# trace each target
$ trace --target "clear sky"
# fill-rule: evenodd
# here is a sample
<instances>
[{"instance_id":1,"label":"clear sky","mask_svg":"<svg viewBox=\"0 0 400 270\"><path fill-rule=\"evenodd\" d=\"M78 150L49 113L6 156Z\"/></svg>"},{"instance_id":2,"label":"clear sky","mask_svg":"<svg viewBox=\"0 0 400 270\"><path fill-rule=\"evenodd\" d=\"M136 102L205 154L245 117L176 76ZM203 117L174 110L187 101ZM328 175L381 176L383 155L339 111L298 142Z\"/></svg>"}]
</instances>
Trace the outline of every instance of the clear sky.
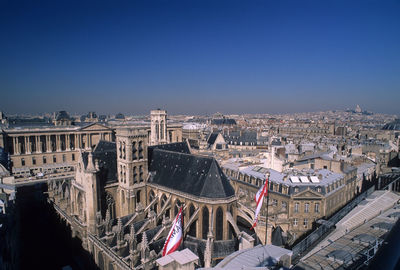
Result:
<instances>
[{"instance_id":1,"label":"clear sky","mask_svg":"<svg viewBox=\"0 0 400 270\"><path fill-rule=\"evenodd\" d=\"M67 111L82 112L147 114L152 108L163 108L174 114L204 114L218 111L224 113L269 113L298 112L353 108L358 104L364 109L376 112L400 114L400 1L368 0L262 1L208 0L158 1L150 0L132 1L64 1L60 0L40 1L0 0L0 110L7 113Z\"/></svg>"}]
</instances>

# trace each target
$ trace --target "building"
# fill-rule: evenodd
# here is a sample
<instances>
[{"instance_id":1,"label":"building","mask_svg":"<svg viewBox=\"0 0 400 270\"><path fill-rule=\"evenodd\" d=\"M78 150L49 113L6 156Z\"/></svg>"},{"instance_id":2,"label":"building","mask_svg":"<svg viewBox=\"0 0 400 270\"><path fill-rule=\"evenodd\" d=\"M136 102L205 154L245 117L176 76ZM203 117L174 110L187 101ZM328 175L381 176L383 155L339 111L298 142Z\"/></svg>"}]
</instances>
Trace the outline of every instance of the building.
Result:
<instances>
[{"instance_id":1,"label":"building","mask_svg":"<svg viewBox=\"0 0 400 270\"><path fill-rule=\"evenodd\" d=\"M245 213L241 213L241 221L249 226L249 220L246 221L246 214L251 214L250 209L254 209L254 195L263 184L269 174L269 181L268 238L267 242L277 245L289 244L294 242L299 237L313 228L313 223L322 218L330 216L352 199L356 194L356 190L357 169L352 167L340 173L336 173L326 169L288 170L281 173L272 169L268 169L259 165L249 165L232 162L226 163L222 166L223 170L231 181L239 198L239 202L249 210ZM261 211L261 220L265 220L267 210L265 206ZM256 234L260 235L266 234L261 228ZM243 206L240 210L247 209Z\"/></svg>"},{"instance_id":2,"label":"building","mask_svg":"<svg viewBox=\"0 0 400 270\"><path fill-rule=\"evenodd\" d=\"M152 111L150 129L138 126L129 128L116 128L116 142L100 141L92 150L78 151L76 177L70 181L51 181L49 185L49 194L55 210L70 225L74 235L81 239L85 248L91 253L100 269L150 269L155 267L173 220L182 206L185 239L181 249L187 248L198 257L200 266L210 267L237 249L241 241L250 237L237 226L238 205L235 191L215 159L191 154L189 146L186 142L170 142L176 138L182 140L177 127L165 125L166 116L165 111ZM168 263L161 260L161 264L167 267Z\"/></svg>"}]
</instances>

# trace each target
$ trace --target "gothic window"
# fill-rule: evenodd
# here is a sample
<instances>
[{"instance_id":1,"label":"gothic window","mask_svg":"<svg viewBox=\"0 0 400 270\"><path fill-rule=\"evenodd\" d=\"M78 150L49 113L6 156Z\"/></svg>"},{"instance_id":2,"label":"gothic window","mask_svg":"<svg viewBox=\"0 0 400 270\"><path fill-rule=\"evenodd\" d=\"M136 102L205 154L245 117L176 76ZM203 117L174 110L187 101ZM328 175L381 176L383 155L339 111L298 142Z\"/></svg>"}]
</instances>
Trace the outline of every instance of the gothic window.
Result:
<instances>
[{"instance_id":1,"label":"gothic window","mask_svg":"<svg viewBox=\"0 0 400 270\"><path fill-rule=\"evenodd\" d=\"M141 199L141 190L138 190L136 195L137 203L140 203Z\"/></svg>"},{"instance_id":2,"label":"gothic window","mask_svg":"<svg viewBox=\"0 0 400 270\"><path fill-rule=\"evenodd\" d=\"M134 166L133 169L133 182L134 184L137 183L137 179L136 166Z\"/></svg>"},{"instance_id":3,"label":"gothic window","mask_svg":"<svg viewBox=\"0 0 400 270\"><path fill-rule=\"evenodd\" d=\"M132 160L136 160L137 158L137 152L136 154L137 150L136 147L136 143L134 140L132 143Z\"/></svg>"},{"instance_id":4,"label":"gothic window","mask_svg":"<svg viewBox=\"0 0 400 270\"><path fill-rule=\"evenodd\" d=\"M175 215L177 215L179 211L181 205L182 205L180 201L179 200L178 198L175 202L174 207L174 211Z\"/></svg>"},{"instance_id":5,"label":"gothic window","mask_svg":"<svg viewBox=\"0 0 400 270\"><path fill-rule=\"evenodd\" d=\"M138 146L138 157L139 159L143 159L143 142L141 141L139 141Z\"/></svg>"},{"instance_id":6,"label":"gothic window","mask_svg":"<svg viewBox=\"0 0 400 270\"><path fill-rule=\"evenodd\" d=\"M106 206L107 208L110 212L110 216L112 219L115 218L115 201L112 195L108 192L106 192L106 197L105 195L106 201Z\"/></svg>"},{"instance_id":7,"label":"gothic window","mask_svg":"<svg viewBox=\"0 0 400 270\"><path fill-rule=\"evenodd\" d=\"M209 212L207 207L205 205L202 210L202 220L203 218L202 227L202 237L203 239L207 239L207 237L209 226Z\"/></svg>"},{"instance_id":8,"label":"gothic window","mask_svg":"<svg viewBox=\"0 0 400 270\"><path fill-rule=\"evenodd\" d=\"M161 206L162 208L165 204L167 200L167 198L165 194L163 194L161 198Z\"/></svg>"},{"instance_id":9,"label":"gothic window","mask_svg":"<svg viewBox=\"0 0 400 270\"><path fill-rule=\"evenodd\" d=\"M126 159L126 146L124 141L123 144L123 159Z\"/></svg>"},{"instance_id":10,"label":"gothic window","mask_svg":"<svg viewBox=\"0 0 400 270\"><path fill-rule=\"evenodd\" d=\"M222 240L223 238L223 212L221 208L222 207L218 207L217 211L216 212L216 240Z\"/></svg>"},{"instance_id":11,"label":"gothic window","mask_svg":"<svg viewBox=\"0 0 400 270\"><path fill-rule=\"evenodd\" d=\"M196 237L196 230L197 220L194 220L192 224L190 226L188 234L193 237ZM192 203L189 208L189 220L192 217L195 212L195 209Z\"/></svg>"}]
</instances>

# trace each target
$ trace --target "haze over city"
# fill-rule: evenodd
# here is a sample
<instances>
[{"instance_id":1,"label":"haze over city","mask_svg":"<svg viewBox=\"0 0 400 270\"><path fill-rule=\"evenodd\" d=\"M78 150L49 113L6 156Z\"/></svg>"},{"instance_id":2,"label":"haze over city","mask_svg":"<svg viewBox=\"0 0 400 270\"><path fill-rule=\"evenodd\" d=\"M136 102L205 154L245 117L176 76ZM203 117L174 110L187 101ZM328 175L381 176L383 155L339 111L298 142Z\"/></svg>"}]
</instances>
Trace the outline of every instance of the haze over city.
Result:
<instances>
[{"instance_id":1,"label":"haze over city","mask_svg":"<svg viewBox=\"0 0 400 270\"><path fill-rule=\"evenodd\" d=\"M172 114L208 114L218 111L225 113L287 113L354 108L356 104L369 111L399 115L400 85L400 34L399 1L116 1L0 1L0 33L3 38L0 44L0 109L8 114L51 112L61 110L81 113L86 112L147 114L150 108L165 108Z\"/></svg>"}]
</instances>

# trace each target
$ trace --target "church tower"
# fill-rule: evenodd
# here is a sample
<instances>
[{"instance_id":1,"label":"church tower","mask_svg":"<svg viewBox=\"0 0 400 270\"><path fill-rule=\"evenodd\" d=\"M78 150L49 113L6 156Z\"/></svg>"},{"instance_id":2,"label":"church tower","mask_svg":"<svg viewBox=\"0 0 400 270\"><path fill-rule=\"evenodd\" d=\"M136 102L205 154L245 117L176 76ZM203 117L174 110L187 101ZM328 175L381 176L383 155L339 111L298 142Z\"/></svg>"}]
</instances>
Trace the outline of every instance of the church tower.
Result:
<instances>
[{"instance_id":1,"label":"church tower","mask_svg":"<svg viewBox=\"0 0 400 270\"><path fill-rule=\"evenodd\" d=\"M123 216L133 213L142 206L145 206L145 181L147 181L147 153L148 137L146 128L121 128L116 131L117 160L118 182L118 188L117 195L119 202L119 211L118 216Z\"/></svg>"},{"instance_id":2,"label":"church tower","mask_svg":"<svg viewBox=\"0 0 400 270\"><path fill-rule=\"evenodd\" d=\"M167 135L167 112L164 110L156 109L158 110L152 110L151 113L151 130L150 145L152 145L165 144L169 142Z\"/></svg>"}]
</instances>

